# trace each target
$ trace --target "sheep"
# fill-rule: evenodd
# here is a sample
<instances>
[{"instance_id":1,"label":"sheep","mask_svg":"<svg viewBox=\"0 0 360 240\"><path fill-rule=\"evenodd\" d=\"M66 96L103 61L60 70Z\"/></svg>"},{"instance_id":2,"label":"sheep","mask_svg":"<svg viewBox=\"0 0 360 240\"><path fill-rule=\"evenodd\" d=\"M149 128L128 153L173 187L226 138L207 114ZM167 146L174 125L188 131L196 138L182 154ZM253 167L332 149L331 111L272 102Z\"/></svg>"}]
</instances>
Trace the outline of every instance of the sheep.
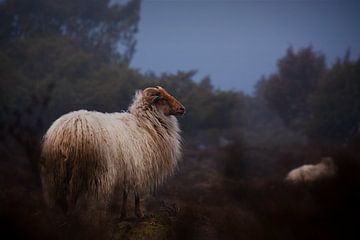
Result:
<instances>
[{"instance_id":1,"label":"sheep","mask_svg":"<svg viewBox=\"0 0 360 240\"><path fill-rule=\"evenodd\" d=\"M173 174L181 157L181 142L180 131L176 117L185 114L185 107L162 87L158 86L137 91L132 103L126 112L117 113L104 113L93 111L81 110L68 113L57 119L50 127L42 139L41 166L41 178L45 201L50 208L60 207L67 213L85 209L93 209L110 206L111 200L119 188L122 192L121 217L126 217L127 196L129 191L133 191L135 196L135 215L140 218L143 214L140 205L140 195L154 190L163 182L165 178Z\"/></svg>"},{"instance_id":2,"label":"sheep","mask_svg":"<svg viewBox=\"0 0 360 240\"><path fill-rule=\"evenodd\" d=\"M336 167L331 157L325 157L323 158L322 158L321 162L315 165L310 164L299 167L290 171L287 175L285 179L286 182L294 184L303 183L310 183L322 179L330 178L336 175L337 168Z\"/></svg>"}]
</instances>

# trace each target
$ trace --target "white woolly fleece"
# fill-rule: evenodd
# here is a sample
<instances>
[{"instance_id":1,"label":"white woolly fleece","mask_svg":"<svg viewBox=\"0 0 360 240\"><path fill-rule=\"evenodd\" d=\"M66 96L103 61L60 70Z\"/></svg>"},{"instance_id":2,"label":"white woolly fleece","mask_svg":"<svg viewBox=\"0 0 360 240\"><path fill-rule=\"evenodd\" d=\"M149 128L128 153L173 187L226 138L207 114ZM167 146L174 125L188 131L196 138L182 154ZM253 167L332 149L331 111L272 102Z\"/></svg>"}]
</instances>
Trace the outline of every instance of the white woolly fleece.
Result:
<instances>
[{"instance_id":1,"label":"white woolly fleece","mask_svg":"<svg viewBox=\"0 0 360 240\"><path fill-rule=\"evenodd\" d=\"M42 182L46 201L49 206L64 205L68 208L74 208L81 201L86 203L79 204L87 204L108 203L117 188L142 192L154 190L165 178L173 173L181 154L181 142L177 120L174 116L166 116L154 106L146 103L141 90L137 92L128 112L116 113L103 113L92 111L82 110L68 113L56 120L48 130L43 139L42 152Z\"/></svg>"},{"instance_id":2,"label":"white woolly fleece","mask_svg":"<svg viewBox=\"0 0 360 240\"><path fill-rule=\"evenodd\" d=\"M336 174L337 169L332 159L328 157L324 157L321 162L315 165L310 164L299 167L290 171L287 176L286 175L285 181L296 184L297 183L308 183L316 181L321 179L328 178L335 176Z\"/></svg>"}]
</instances>

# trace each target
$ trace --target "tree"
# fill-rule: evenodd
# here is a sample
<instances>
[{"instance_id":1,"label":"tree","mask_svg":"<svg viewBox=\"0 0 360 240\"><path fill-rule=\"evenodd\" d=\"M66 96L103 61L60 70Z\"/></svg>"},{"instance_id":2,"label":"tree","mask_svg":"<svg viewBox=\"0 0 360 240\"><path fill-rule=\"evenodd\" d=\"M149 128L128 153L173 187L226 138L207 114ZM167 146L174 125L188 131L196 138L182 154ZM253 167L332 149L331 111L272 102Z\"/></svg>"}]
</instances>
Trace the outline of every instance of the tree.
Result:
<instances>
[{"instance_id":1,"label":"tree","mask_svg":"<svg viewBox=\"0 0 360 240\"><path fill-rule=\"evenodd\" d=\"M309 98L317 88L319 79L323 76L326 71L325 60L324 56L320 53L316 53L311 47L301 49L295 53L292 48L288 48L286 55L278 61L278 71L267 78L265 77L258 82L257 87L257 95L263 97L273 111L277 113L287 126L295 130L304 131L304 125L310 116L310 111L308 102Z\"/></svg>"},{"instance_id":2,"label":"tree","mask_svg":"<svg viewBox=\"0 0 360 240\"><path fill-rule=\"evenodd\" d=\"M125 5L114 4L110 4L111 0L68 0L56 1L34 0L8 0L0 3L0 22L2 22L2 27L0 31L0 46L15 44L18 41L26 41L33 38L64 37L70 40L74 45L100 57L103 61L110 62L129 62L134 52L136 42L134 36L137 31L137 24L139 20L139 15L140 1L136 0L128 1ZM119 49L123 49L121 53Z\"/></svg>"},{"instance_id":3,"label":"tree","mask_svg":"<svg viewBox=\"0 0 360 240\"><path fill-rule=\"evenodd\" d=\"M360 59L353 61L350 60L349 53L342 59L340 59L334 64L326 75L321 79L319 87L311 99L311 109L312 115L307 130L307 134L313 139L324 144L346 144L359 137L360 131Z\"/></svg>"},{"instance_id":4,"label":"tree","mask_svg":"<svg viewBox=\"0 0 360 240\"><path fill-rule=\"evenodd\" d=\"M300 132L306 135L311 142L323 145L330 144L345 144L359 137L360 110L360 58L356 61L350 60L350 53L348 52L343 59L339 59L335 64L328 69L325 68L325 60L323 55L319 53L315 53L311 48L305 48L296 53L290 48L285 57L279 60L277 73L272 75L268 78L264 78L260 80L257 86L257 97L263 98L269 106L283 121L287 126Z\"/></svg>"},{"instance_id":5,"label":"tree","mask_svg":"<svg viewBox=\"0 0 360 240\"><path fill-rule=\"evenodd\" d=\"M76 107L89 106L96 103L94 91L100 90L116 77L123 79L122 76L137 75L128 66L135 49L135 35L139 18L140 1L136 0L129 1L124 4L111 4L111 0L73 0L57 1L35 0L9 0L0 2L0 21L2 26L0 30L0 92L1 100L0 104L1 122L0 131L1 153L8 152L12 149L18 153L21 148L36 171L40 139L45 127L57 116ZM100 72L109 76L106 82L99 82L98 77ZM6 157L12 156L11 152Z\"/></svg>"}]
</instances>

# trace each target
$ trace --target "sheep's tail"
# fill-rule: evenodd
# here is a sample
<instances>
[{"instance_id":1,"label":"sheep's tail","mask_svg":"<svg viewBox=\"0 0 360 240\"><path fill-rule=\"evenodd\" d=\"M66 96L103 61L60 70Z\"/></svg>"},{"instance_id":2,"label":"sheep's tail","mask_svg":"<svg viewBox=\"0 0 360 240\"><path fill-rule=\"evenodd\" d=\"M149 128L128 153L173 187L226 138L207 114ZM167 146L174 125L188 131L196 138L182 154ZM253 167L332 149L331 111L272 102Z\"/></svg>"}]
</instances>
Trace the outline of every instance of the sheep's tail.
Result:
<instances>
[{"instance_id":1,"label":"sheep's tail","mask_svg":"<svg viewBox=\"0 0 360 240\"><path fill-rule=\"evenodd\" d=\"M68 151L65 147L63 142L55 148L53 143L57 142L56 136L50 135L50 132L44 137L41 158L41 174L44 197L47 204L50 208L59 207L65 212L68 211L71 205L71 202L76 201L76 196L70 196L70 187L72 175L72 170L74 166L74 161L72 151Z\"/></svg>"},{"instance_id":2,"label":"sheep's tail","mask_svg":"<svg viewBox=\"0 0 360 240\"><path fill-rule=\"evenodd\" d=\"M79 114L70 118L63 117L57 120L50 128L44 137L42 149L42 179L45 201L50 207L54 207L58 206L66 212L70 212L80 207L92 207L90 206L82 206L85 204L89 205L99 202L105 203L106 199L105 195L110 192L108 188L111 181L107 178L112 177L107 168L105 156L102 151L99 135L95 136L98 132L89 122L89 120ZM102 201L91 201L92 198L103 198Z\"/></svg>"}]
</instances>

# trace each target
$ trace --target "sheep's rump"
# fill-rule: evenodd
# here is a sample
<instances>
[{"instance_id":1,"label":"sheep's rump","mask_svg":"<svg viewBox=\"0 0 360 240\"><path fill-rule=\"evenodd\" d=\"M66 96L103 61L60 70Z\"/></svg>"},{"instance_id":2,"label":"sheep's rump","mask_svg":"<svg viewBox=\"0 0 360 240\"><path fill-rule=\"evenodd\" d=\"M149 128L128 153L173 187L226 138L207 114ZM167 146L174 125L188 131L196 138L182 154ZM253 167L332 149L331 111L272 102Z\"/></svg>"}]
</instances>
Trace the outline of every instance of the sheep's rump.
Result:
<instances>
[{"instance_id":1,"label":"sheep's rump","mask_svg":"<svg viewBox=\"0 0 360 240\"><path fill-rule=\"evenodd\" d=\"M126 121L121 121L113 117L117 115L126 115L126 113L120 114L106 114L81 110L64 115L53 123L44 137L42 149L42 180L45 198L49 206L59 205L65 209L73 207L84 197L87 203L99 203L106 204L115 185L121 174L125 177L125 171L126 164L122 162L122 152L119 148L124 139L119 136L123 132L127 135ZM88 201L94 197L97 201Z\"/></svg>"},{"instance_id":2,"label":"sheep's rump","mask_svg":"<svg viewBox=\"0 0 360 240\"><path fill-rule=\"evenodd\" d=\"M106 143L106 139L110 137L107 129L103 128L100 120L101 114L84 111L79 111L66 114L53 123L44 137L42 151L42 180L45 197L45 199L50 206L59 205L65 208L75 204L79 196L89 195L89 196L106 199L106 195L115 178L114 173L111 167L111 158L109 148L113 147Z\"/></svg>"}]
</instances>

